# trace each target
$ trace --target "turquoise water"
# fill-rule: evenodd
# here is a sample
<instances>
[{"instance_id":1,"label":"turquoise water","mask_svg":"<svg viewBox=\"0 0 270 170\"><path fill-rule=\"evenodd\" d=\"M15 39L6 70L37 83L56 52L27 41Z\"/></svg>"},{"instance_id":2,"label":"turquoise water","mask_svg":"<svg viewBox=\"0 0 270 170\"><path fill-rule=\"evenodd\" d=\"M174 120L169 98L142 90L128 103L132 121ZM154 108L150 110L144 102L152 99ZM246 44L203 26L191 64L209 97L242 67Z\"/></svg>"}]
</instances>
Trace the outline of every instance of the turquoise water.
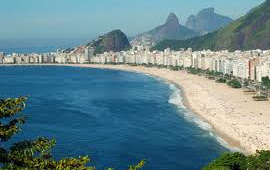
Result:
<instances>
[{"instance_id":1,"label":"turquoise water","mask_svg":"<svg viewBox=\"0 0 270 170\"><path fill-rule=\"evenodd\" d=\"M145 159L147 163L144 169L149 170L195 170L199 169L221 154L228 151L207 130L209 126L192 115L181 103L180 90L170 83L142 74L110 70L68 67L44 66L12 66L8 67L0 67L0 90L1 98L30 95L24 114L28 117L27 123L23 126L23 130L11 140L18 141L25 139L32 139L42 136L57 139L57 144L53 151L54 156L58 159L65 156L89 155L92 159L90 165L94 165L99 169L110 167L117 169L125 169L128 165L136 163L140 160Z\"/></svg>"}]
</instances>

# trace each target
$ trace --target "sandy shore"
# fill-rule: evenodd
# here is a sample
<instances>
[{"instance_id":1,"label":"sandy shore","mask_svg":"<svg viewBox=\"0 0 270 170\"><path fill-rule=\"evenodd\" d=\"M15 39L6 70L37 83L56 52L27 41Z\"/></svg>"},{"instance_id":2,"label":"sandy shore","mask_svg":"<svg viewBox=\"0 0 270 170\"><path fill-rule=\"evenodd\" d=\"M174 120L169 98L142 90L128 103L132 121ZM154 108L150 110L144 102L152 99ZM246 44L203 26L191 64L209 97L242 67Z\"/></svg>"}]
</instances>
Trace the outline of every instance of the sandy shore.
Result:
<instances>
[{"instance_id":1,"label":"sandy shore","mask_svg":"<svg viewBox=\"0 0 270 170\"><path fill-rule=\"evenodd\" d=\"M171 71L167 69L148 68L139 66L135 67L124 65L87 65L89 64L75 65L70 64L66 66L69 66L114 69L128 71L132 71L149 74L163 78L174 83L181 88L185 98L184 103L188 107L209 123L217 133L221 137L232 146L240 147L242 149L247 153L253 153L257 150L270 150L270 102L256 102L252 100L252 96L243 94L242 90L237 89L233 89L224 84L220 84L206 78L189 74L183 71Z\"/></svg>"}]
</instances>

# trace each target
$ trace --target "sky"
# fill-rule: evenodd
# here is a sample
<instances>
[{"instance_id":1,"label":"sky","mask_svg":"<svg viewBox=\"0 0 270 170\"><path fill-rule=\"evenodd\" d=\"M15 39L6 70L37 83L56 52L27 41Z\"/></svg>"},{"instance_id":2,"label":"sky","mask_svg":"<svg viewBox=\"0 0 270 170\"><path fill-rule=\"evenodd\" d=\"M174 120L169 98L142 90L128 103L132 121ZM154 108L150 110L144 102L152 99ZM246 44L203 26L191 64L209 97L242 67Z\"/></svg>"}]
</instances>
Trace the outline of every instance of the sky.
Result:
<instances>
[{"instance_id":1,"label":"sky","mask_svg":"<svg viewBox=\"0 0 270 170\"><path fill-rule=\"evenodd\" d=\"M217 13L236 19L246 13L252 8L264 2L264 0L0 0L0 39L41 38L61 38L65 39L80 38L92 38L115 29L120 29L129 36L133 36L139 33L144 32L164 23L169 13L174 12L179 18L181 24L183 25L189 15L196 14L203 8L214 7Z\"/></svg>"}]
</instances>

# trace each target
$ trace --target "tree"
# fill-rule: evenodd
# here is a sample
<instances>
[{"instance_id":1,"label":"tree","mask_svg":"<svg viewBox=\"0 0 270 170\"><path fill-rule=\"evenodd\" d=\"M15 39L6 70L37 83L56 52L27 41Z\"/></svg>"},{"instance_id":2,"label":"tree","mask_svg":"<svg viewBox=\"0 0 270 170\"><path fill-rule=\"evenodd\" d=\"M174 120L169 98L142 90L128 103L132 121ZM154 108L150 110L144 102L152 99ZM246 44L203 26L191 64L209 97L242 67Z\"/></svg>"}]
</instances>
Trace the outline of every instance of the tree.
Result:
<instances>
[{"instance_id":1,"label":"tree","mask_svg":"<svg viewBox=\"0 0 270 170\"><path fill-rule=\"evenodd\" d=\"M4 169L58 169L56 170L65 169L95 170L96 168L92 166L87 166L90 160L88 156L84 156L77 158L64 158L58 161L54 159L51 153L51 149L55 146L56 142L55 140L51 140L44 138L39 138L35 140L26 140L21 142L15 143L9 148L0 147L0 165ZM0 99L0 142L6 142L10 140L13 135L17 134L21 130L21 126L26 122L26 118L22 114L23 109L25 108L25 103L28 97L12 98L4 99ZM143 167L145 163L143 160L138 165L129 167L129 170L137 170Z\"/></svg>"},{"instance_id":2,"label":"tree","mask_svg":"<svg viewBox=\"0 0 270 170\"><path fill-rule=\"evenodd\" d=\"M270 170L270 151L257 151L256 154L248 156L245 156L244 154L236 152L237 153L226 153L215 160L205 167L204 166L203 170Z\"/></svg>"},{"instance_id":3,"label":"tree","mask_svg":"<svg viewBox=\"0 0 270 170\"><path fill-rule=\"evenodd\" d=\"M256 154L252 155L248 157L247 158L247 169L265 170L270 170L270 151L257 151Z\"/></svg>"},{"instance_id":4,"label":"tree","mask_svg":"<svg viewBox=\"0 0 270 170\"><path fill-rule=\"evenodd\" d=\"M262 80L262 84L265 90L266 95L265 93L265 95L268 99L269 95L270 87L270 80L268 76L267 77L263 77Z\"/></svg>"},{"instance_id":5,"label":"tree","mask_svg":"<svg viewBox=\"0 0 270 170\"><path fill-rule=\"evenodd\" d=\"M226 153L219 158L215 160L203 169L204 170L246 170L246 156L244 154L240 153L235 153L229 154L231 153Z\"/></svg>"},{"instance_id":6,"label":"tree","mask_svg":"<svg viewBox=\"0 0 270 170\"><path fill-rule=\"evenodd\" d=\"M268 76L266 77L262 77L262 85L266 87L266 89L270 89L270 80Z\"/></svg>"}]
</instances>

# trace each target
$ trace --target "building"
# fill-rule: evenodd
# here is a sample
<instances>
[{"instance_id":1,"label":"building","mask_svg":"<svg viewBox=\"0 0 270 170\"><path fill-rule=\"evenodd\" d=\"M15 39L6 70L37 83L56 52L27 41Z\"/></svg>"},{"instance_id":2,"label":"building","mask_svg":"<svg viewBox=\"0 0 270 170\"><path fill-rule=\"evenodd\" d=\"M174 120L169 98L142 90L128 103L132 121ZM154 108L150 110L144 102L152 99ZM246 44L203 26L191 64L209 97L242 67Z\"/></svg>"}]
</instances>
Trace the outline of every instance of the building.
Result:
<instances>
[{"instance_id":1,"label":"building","mask_svg":"<svg viewBox=\"0 0 270 170\"><path fill-rule=\"evenodd\" d=\"M94 55L95 49L92 47L88 47L86 48L85 49L85 62L90 62L92 57L94 57Z\"/></svg>"}]
</instances>

